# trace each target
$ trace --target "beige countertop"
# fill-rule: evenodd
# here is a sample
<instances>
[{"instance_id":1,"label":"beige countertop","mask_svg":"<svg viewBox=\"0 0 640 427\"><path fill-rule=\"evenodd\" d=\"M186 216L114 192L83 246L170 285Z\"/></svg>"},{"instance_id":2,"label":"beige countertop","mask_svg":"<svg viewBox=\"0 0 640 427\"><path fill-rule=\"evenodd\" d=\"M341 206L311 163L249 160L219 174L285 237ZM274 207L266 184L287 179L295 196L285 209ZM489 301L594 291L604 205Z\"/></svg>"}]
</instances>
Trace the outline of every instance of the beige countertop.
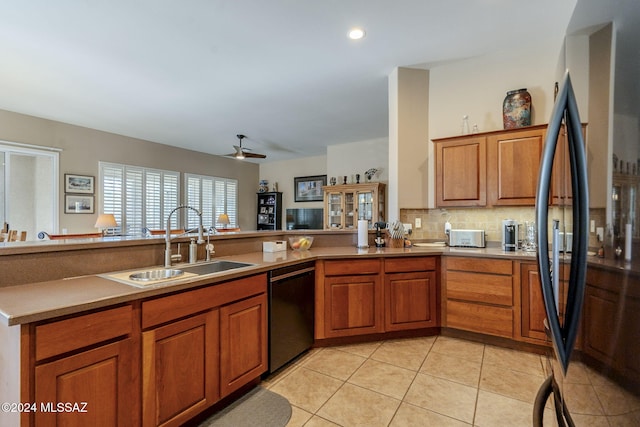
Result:
<instances>
[{"instance_id":1,"label":"beige countertop","mask_svg":"<svg viewBox=\"0 0 640 427\"><path fill-rule=\"evenodd\" d=\"M536 261L535 253L519 251L511 252L502 251L498 246L479 249L471 248L427 247L399 248L378 248L358 249L352 246L342 247L320 247L301 252L287 251L270 253L266 252L254 252L241 255L214 258L214 260L229 260L253 264L252 266L204 276L193 276L167 280L161 283L142 288L106 278L109 274L92 275L0 288L0 320L10 326L50 319L56 317L160 295L225 281L253 274L263 273L276 268L311 260L330 259L442 255L449 256L467 256ZM612 267L611 263L593 257L589 262L608 267ZM139 268L131 271L139 271L144 269Z\"/></svg>"}]
</instances>

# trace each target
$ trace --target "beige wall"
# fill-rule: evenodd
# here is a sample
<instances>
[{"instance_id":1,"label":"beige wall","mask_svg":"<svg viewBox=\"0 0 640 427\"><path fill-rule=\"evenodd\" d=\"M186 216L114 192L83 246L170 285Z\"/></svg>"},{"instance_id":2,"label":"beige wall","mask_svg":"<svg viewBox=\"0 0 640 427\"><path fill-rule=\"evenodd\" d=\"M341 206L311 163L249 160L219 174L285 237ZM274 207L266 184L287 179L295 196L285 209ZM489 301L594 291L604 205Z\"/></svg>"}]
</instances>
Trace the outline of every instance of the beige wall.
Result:
<instances>
[{"instance_id":1,"label":"beige wall","mask_svg":"<svg viewBox=\"0 0 640 427\"><path fill-rule=\"evenodd\" d=\"M428 169L429 139L429 105L430 77L429 70L405 68L394 69L389 78L389 143L390 175L388 193L388 217L390 221L400 219L400 208L426 208L428 204L428 185L433 179L433 173Z\"/></svg>"},{"instance_id":2,"label":"beige wall","mask_svg":"<svg viewBox=\"0 0 640 427\"><path fill-rule=\"evenodd\" d=\"M97 217L99 195L96 191L96 215L64 214L64 195L63 178L65 173L81 174L95 176L97 181L99 173L98 162L103 161L208 175L239 179L239 222L242 229L254 230L256 209L255 193L257 188L259 168L257 164L177 148L152 142L20 114L7 111L0 110L0 140L58 148L62 150L60 154L59 181L60 188L59 203L60 210L59 217L60 230L66 228L69 233L79 232L95 232L93 226Z\"/></svg>"},{"instance_id":3,"label":"beige wall","mask_svg":"<svg viewBox=\"0 0 640 427\"><path fill-rule=\"evenodd\" d=\"M532 124L547 124L553 105L553 93L554 83L557 79L557 66L559 61L563 63L563 37L552 37L537 44L520 50L500 51L483 56L432 68L430 72L429 107L429 139L460 135L463 115L469 115L470 128L476 123L481 131L487 131L503 129L502 113L502 104L507 91L520 88L527 88L532 97ZM433 144L429 142L429 176L433 176ZM434 207L434 182L429 182L429 207Z\"/></svg>"},{"instance_id":4,"label":"beige wall","mask_svg":"<svg viewBox=\"0 0 640 427\"><path fill-rule=\"evenodd\" d=\"M298 177L320 175L325 175L327 170L327 156L315 156L303 158L263 163L259 168L259 180L266 179L269 183L269 189L272 190L274 183L277 183L278 191L283 193L282 227L286 229L286 208L323 208L323 202L295 202L294 189L294 177ZM254 194L258 189L258 179L255 182Z\"/></svg>"}]
</instances>

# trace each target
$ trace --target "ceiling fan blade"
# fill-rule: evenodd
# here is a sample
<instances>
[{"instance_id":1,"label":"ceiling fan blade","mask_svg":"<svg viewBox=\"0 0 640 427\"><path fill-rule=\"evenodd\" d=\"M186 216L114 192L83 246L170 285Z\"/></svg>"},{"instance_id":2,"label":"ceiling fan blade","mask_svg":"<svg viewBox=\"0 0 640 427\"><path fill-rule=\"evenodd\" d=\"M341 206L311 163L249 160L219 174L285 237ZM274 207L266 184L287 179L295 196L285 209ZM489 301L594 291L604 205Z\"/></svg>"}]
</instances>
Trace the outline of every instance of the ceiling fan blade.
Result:
<instances>
[{"instance_id":1,"label":"ceiling fan blade","mask_svg":"<svg viewBox=\"0 0 640 427\"><path fill-rule=\"evenodd\" d=\"M244 152L244 157L249 158L266 158L266 155L257 153Z\"/></svg>"}]
</instances>

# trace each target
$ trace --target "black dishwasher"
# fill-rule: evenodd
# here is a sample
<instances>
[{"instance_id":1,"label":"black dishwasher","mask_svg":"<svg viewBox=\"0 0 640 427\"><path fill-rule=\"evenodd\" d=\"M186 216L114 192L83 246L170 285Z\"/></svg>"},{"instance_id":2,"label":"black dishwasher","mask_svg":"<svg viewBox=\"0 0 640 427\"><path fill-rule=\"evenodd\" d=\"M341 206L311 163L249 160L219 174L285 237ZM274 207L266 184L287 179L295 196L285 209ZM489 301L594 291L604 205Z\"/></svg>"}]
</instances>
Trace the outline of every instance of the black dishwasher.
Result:
<instances>
[{"instance_id":1,"label":"black dishwasher","mask_svg":"<svg viewBox=\"0 0 640 427\"><path fill-rule=\"evenodd\" d=\"M315 262L304 263L272 270L269 276L269 373L274 372L312 346L314 337Z\"/></svg>"}]
</instances>

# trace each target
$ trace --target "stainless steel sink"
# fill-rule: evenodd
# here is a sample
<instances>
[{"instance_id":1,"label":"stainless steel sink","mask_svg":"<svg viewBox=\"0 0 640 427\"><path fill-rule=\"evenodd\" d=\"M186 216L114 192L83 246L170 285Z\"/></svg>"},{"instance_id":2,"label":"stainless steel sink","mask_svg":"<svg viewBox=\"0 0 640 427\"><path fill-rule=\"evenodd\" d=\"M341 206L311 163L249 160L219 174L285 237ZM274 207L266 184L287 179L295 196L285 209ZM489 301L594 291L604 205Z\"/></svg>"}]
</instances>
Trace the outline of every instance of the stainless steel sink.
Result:
<instances>
[{"instance_id":1,"label":"stainless steel sink","mask_svg":"<svg viewBox=\"0 0 640 427\"><path fill-rule=\"evenodd\" d=\"M171 279L183 275L184 271L180 269L166 269L156 269L139 272L129 275L129 279L140 282L146 282L153 281Z\"/></svg>"},{"instance_id":2,"label":"stainless steel sink","mask_svg":"<svg viewBox=\"0 0 640 427\"><path fill-rule=\"evenodd\" d=\"M185 272L201 275L211 274L225 271L255 265L253 264L240 262L221 260L202 264L198 264L191 266L181 266L181 270Z\"/></svg>"}]
</instances>

